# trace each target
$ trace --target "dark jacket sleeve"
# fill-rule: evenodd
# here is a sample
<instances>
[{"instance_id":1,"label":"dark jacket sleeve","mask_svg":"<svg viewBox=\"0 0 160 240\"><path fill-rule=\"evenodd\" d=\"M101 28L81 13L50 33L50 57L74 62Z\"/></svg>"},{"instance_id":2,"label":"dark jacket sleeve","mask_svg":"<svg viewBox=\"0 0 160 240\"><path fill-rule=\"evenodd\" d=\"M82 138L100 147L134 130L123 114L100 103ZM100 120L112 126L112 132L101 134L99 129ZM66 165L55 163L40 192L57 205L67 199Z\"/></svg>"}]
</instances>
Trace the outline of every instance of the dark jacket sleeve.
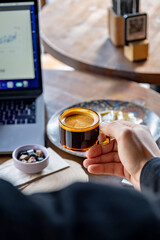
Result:
<instances>
[{"instance_id":1,"label":"dark jacket sleeve","mask_svg":"<svg viewBox=\"0 0 160 240\"><path fill-rule=\"evenodd\" d=\"M160 193L160 158L156 157L149 160L144 166L141 173L140 180L141 191L143 192L147 190L152 191L154 193Z\"/></svg>"},{"instance_id":2,"label":"dark jacket sleeve","mask_svg":"<svg viewBox=\"0 0 160 240\"><path fill-rule=\"evenodd\" d=\"M22 240L49 240L53 239L58 240L121 240L146 239L144 240L155 239L153 240L160 239L160 199L157 195L147 196L134 190L90 183L77 183L59 191L50 193L40 193L28 196L24 195L10 184L0 179L0 236L2 240L11 239Z\"/></svg>"}]
</instances>

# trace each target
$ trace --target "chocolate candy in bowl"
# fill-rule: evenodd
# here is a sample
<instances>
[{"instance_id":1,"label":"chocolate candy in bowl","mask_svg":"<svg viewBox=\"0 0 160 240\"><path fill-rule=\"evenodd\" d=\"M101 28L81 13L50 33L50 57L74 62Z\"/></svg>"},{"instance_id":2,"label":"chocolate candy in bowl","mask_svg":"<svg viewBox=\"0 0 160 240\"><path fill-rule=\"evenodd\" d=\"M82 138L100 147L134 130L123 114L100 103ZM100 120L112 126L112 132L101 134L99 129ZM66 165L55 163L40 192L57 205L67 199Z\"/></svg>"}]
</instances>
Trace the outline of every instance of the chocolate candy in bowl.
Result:
<instances>
[{"instance_id":1,"label":"chocolate candy in bowl","mask_svg":"<svg viewBox=\"0 0 160 240\"><path fill-rule=\"evenodd\" d=\"M49 155L48 150L44 147L40 145L36 145L27 145L16 148L13 152L12 155L14 166L25 173L30 174L38 173L42 171L45 167L47 167L49 160Z\"/></svg>"}]
</instances>

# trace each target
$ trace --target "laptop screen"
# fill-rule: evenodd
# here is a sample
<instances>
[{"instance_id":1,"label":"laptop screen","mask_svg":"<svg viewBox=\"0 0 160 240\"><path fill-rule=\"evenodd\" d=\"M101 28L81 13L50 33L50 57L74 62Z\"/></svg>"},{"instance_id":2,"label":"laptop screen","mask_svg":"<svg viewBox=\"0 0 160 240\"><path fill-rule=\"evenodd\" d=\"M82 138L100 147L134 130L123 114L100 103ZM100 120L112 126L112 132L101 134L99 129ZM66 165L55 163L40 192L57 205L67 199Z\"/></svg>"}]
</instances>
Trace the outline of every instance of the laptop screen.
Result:
<instances>
[{"instance_id":1,"label":"laptop screen","mask_svg":"<svg viewBox=\"0 0 160 240\"><path fill-rule=\"evenodd\" d=\"M38 27L36 21L37 18L35 8L35 1L5 2L0 2L0 92L7 90L34 89L39 88L41 84L40 67L39 49L37 35Z\"/></svg>"}]
</instances>

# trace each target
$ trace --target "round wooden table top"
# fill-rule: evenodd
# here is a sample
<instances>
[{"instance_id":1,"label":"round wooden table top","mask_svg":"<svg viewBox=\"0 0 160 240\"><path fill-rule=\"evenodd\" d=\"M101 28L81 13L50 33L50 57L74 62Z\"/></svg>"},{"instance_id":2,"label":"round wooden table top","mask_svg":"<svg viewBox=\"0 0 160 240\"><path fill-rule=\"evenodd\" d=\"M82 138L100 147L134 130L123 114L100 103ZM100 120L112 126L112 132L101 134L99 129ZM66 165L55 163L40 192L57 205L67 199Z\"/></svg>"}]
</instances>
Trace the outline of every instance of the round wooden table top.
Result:
<instances>
[{"instance_id":1,"label":"round wooden table top","mask_svg":"<svg viewBox=\"0 0 160 240\"><path fill-rule=\"evenodd\" d=\"M154 84L160 84L160 50L159 52L160 43L159 28L160 4L160 0L141 0L141 11L148 13L149 17L148 36L150 44L148 60L136 63L130 62L124 57L123 48L116 48L111 42L108 35L107 10L111 5L111 0L55 0L54 2L47 5L43 8L40 14L41 37L46 51L48 52L59 60L76 69L83 71L95 72L99 74L122 77L140 82L146 82Z\"/></svg>"}]
</instances>

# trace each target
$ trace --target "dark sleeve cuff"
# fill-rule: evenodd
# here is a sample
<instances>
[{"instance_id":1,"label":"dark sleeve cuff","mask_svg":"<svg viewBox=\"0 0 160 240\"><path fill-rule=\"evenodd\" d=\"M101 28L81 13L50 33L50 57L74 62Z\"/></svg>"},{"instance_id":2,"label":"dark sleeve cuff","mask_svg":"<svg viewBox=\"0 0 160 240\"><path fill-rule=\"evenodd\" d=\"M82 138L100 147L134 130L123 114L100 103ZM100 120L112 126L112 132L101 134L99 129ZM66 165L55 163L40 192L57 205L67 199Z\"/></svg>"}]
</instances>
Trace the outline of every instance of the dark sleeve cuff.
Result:
<instances>
[{"instance_id":1,"label":"dark sleeve cuff","mask_svg":"<svg viewBox=\"0 0 160 240\"><path fill-rule=\"evenodd\" d=\"M140 177L140 183L141 191L149 190L155 193L156 193L160 192L160 159L159 157L155 157L155 158L150 159L144 166L142 169Z\"/></svg>"}]
</instances>

